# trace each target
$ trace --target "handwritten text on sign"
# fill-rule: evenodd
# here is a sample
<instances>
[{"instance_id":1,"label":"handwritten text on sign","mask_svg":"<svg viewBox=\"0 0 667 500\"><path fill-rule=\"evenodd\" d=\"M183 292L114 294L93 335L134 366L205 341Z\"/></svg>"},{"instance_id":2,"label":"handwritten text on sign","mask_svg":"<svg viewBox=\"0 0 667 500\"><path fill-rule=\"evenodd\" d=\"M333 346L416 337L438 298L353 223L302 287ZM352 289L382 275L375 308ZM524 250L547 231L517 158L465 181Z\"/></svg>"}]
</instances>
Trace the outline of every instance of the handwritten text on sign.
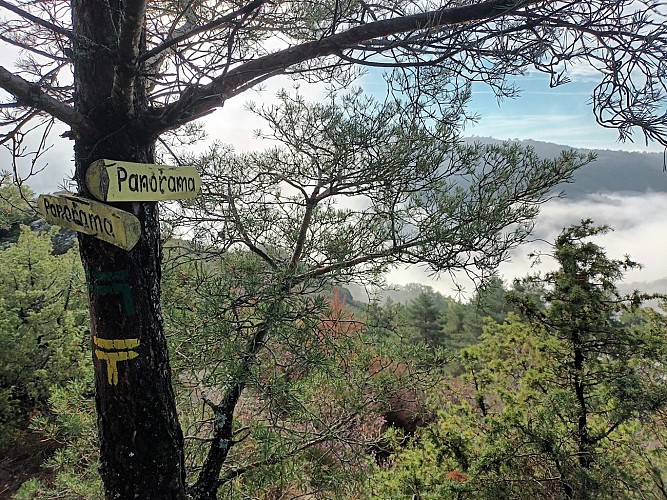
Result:
<instances>
[{"instance_id":1,"label":"handwritten text on sign","mask_svg":"<svg viewBox=\"0 0 667 500\"><path fill-rule=\"evenodd\" d=\"M182 199L195 197L201 188L201 180L197 171L194 167L175 167L108 160L99 160L91 164L86 174L86 182L89 189L94 196L103 201L113 202L128 201L154 201Z\"/></svg>"},{"instance_id":2,"label":"handwritten text on sign","mask_svg":"<svg viewBox=\"0 0 667 500\"><path fill-rule=\"evenodd\" d=\"M132 214L92 200L70 195L40 195L38 201L38 207L47 222L87 234L127 250L132 249L139 240L141 233L141 226L139 220Z\"/></svg>"}]
</instances>

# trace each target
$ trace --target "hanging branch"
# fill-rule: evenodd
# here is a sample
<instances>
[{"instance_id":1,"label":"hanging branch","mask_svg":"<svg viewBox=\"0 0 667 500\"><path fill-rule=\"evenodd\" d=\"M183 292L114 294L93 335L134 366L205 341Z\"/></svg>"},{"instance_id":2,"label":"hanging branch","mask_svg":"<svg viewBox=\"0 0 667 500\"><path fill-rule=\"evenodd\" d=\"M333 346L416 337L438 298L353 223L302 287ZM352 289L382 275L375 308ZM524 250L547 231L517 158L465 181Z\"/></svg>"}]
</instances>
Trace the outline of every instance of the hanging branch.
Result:
<instances>
[{"instance_id":1,"label":"hanging branch","mask_svg":"<svg viewBox=\"0 0 667 500\"><path fill-rule=\"evenodd\" d=\"M0 7L10 11L27 20L37 25L47 29L55 33L65 36L71 40L75 39L73 32L69 30L33 15L26 11L15 6L4 0L0 0Z\"/></svg>"},{"instance_id":2,"label":"hanging branch","mask_svg":"<svg viewBox=\"0 0 667 500\"><path fill-rule=\"evenodd\" d=\"M95 126L84 116L71 107L48 95L37 85L27 81L9 71L4 67L0 65L0 87L15 96L17 100L21 105L41 111L52 116L71 127L74 133L79 135L86 134L94 134L96 130Z\"/></svg>"}]
</instances>

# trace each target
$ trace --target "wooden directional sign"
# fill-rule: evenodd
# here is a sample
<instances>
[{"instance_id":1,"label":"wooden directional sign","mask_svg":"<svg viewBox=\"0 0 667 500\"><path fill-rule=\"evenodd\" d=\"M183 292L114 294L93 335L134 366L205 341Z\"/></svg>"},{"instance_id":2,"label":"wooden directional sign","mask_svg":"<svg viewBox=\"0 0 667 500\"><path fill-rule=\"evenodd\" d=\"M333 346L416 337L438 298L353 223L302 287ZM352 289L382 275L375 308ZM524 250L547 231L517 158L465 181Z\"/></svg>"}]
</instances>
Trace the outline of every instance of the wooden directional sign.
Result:
<instances>
[{"instance_id":1,"label":"wooden directional sign","mask_svg":"<svg viewBox=\"0 0 667 500\"><path fill-rule=\"evenodd\" d=\"M109 202L132 201L156 201L192 198L198 194L201 186L201 180L197 171L194 167L173 167L160 165L126 162L102 159L92 163L86 172L86 183L91 193L100 200Z\"/></svg>"},{"instance_id":2,"label":"wooden directional sign","mask_svg":"<svg viewBox=\"0 0 667 500\"><path fill-rule=\"evenodd\" d=\"M92 200L70 195L40 195L38 201L38 207L47 222L90 235L126 250L131 250L139 240L141 233L141 225L139 220L132 214Z\"/></svg>"}]
</instances>

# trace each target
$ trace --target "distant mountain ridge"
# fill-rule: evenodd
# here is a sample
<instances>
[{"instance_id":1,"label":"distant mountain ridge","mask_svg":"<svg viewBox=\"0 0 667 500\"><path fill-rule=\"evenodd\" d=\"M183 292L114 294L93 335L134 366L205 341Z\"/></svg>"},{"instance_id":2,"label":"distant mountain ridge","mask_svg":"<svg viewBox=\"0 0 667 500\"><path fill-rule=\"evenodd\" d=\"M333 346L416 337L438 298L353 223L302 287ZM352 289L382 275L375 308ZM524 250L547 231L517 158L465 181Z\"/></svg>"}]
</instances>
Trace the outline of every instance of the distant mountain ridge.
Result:
<instances>
[{"instance_id":1,"label":"distant mountain ridge","mask_svg":"<svg viewBox=\"0 0 667 500\"><path fill-rule=\"evenodd\" d=\"M574 149L584 153L593 152L597 153L597 160L583 167L575 174L573 182L561 186L561 190L565 192L567 198L576 200L591 194L606 194L610 193L631 194L654 192L667 192L667 174L664 170L665 160L663 153L651 153L573 148L569 146L531 140L517 141L526 146L532 147L538 155L544 158L552 158L558 156L561 151ZM506 142L488 137L471 137L464 140L471 143L475 142L497 144Z\"/></svg>"}]
</instances>

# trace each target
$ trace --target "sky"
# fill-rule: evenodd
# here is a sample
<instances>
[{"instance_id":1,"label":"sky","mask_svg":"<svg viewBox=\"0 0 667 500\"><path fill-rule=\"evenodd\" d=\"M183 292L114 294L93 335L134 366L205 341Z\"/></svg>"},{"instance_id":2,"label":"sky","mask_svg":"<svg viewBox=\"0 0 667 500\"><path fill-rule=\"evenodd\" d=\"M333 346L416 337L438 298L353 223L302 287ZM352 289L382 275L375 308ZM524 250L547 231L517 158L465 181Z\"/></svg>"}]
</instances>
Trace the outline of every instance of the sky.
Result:
<instances>
[{"instance_id":1,"label":"sky","mask_svg":"<svg viewBox=\"0 0 667 500\"><path fill-rule=\"evenodd\" d=\"M567 85L552 90L545 75L531 74L516 81L523 90L520 98L498 101L489 88L481 84L474 87L469 111L478 115L479 120L466 126L464 135L502 139L530 139L581 148L662 152L663 148L656 144L646 145L638 132L634 142L621 143L615 130L605 129L595 123L589 102L593 85L589 75L584 74ZM667 208L667 199L658 195L591 200L577 203L566 200L552 200L544 206L535 228L535 238L552 241L564 226L590 216L597 222L616 226L616 231L602 240L612 257L621 257L626 253L645 265L644 270L630 274L625 281L649 282L667 276L667 261L661 253L667 243L667 223L661 216ZM272 103L279 88L294 88L294 82L278 78L267 84L263 90L251 90L227 102L222 109L205 118L204 123L209 134L209 139L234 144L238 151L262 148L261 143L254 138L254 132L263 123L245 109L248 101ZM73 173L72 142L60 138L44 158L48 165L42 174L31 180L32 187L38 192L53 192L65 187L75 189L68 179ZM455 294L456 287L449 278L434 279L421 269L399 269L387 276L390 282L400 284L417 281L429 284L446 295ZM534 271L525 255L536 250L546 250L547 246L536 243L523 246L512 253L510 261L501 266L500 273L507 280ZM367 75L359 81L363 89L377 94L385 84L376 78ZM324 96L324 88L301 85L298 92L313 101ZM8 155L0 151L0 169L7 168ZM468 296L472 294L472 285L460 277ZM549 269L546 261L541 270ZM54 137L65 131L63 127Z\"/></svg>"},{"instance_id":2,"label":"sky","mask_svg":"<svg viewBox=\"0 0 667 500\"><path fill-rule=\"evenodd\" d=\"M473 97L468 107L469 112L480 117L475 123L468 123L464 131L465 136L492 137L499 139L530 139L581 148L662 152L663 148L658 144L653 143L646 145L640 132L636 132L633 142L619 142L616 130L602 128L595 121L589 102L593 86L590 76L584 74L581 79L555 89L549 88L548 78L544 75L534 73L516 80L522 91L518 99L506 99L499 103L489 87L477 83L473 90ZM254 131L263 125L262 121L245 109L249 101L270 103L274 102L277 91L283 88L294 90L295 84L285 78L275 78L259 90L252 89L226 102L222 108L202 120L209 134L209 139L235 145L238 150L257 149L262 147L262 143L254 139ZM45 157L48 167L42 174L31 179L30 185L39 192L53 191L69 185L67 179L73 173L72 142L60 138ZM379 76L369 75L361 78L358 83L365 91L382 95L386 86ZM324 86L298 85L298 91L308 99L317 100L324 96ZM0 170L8 168L8 156L3 150L0 154ZM52 137L57 137L67 129L60 127ZM205 143L197 147L205 149Z\"/></svg>"},{"instance_id":3,"label":"sky","mask_svg":"<svg viewBox=\"0 0 667 500\"><path fill-rule=\"evenodd\" d=\"M635 132L634 141L619 142L617 130L603 128L596 123L589 103L594 85L594 80L590 74L584 73L570 83L556 88L549 88L549 78L544 74L532 73L524 77L517 78L516 83L521 89L521 97L514 99L504 99L500 104L490 88L483 84L475 84L468 111L479 116L478 122L467 124L464 134L468 136L491 137L498 139L531 139L581 148L662 152L663 148L657 143L646 144L640 131ZM256 147L252 138L252 132L263 123L245 110L246 102L272 102L277 90L281 88L291 89L295 84L285 79L276 79L262 91L252 90L227 102L223 108L204 120L214 137L224 142L235 143L245 147ZM384 96L385 85L380 76L369 73L356 82L366 91L379 96ZM324 96L323 87L299 85L297 91L314 101Z\"/></svg>"},{"instance_id":4,"label":"sky","mask_svg":"<svg viewBox=\"0 0 667 500\"><path fill-rule=\"evenodd\" d=\"M474 90L473 99L470 108L481 115L479 122L469 127L466 134L481 136L492 136L498 139L531 139L581 148L663 152L663 147L656 143L646 144L641 131L636 131L633 137L634 141L619 142L617 130L605 128L597 124L589 104L594 83L588 78L555 88L549 88L548 78L544 75L533 75L519 81L523 89L520 97L516 99L507 99L499 103L488 88L479 87Z\"/></svg>"}]
</instances>

